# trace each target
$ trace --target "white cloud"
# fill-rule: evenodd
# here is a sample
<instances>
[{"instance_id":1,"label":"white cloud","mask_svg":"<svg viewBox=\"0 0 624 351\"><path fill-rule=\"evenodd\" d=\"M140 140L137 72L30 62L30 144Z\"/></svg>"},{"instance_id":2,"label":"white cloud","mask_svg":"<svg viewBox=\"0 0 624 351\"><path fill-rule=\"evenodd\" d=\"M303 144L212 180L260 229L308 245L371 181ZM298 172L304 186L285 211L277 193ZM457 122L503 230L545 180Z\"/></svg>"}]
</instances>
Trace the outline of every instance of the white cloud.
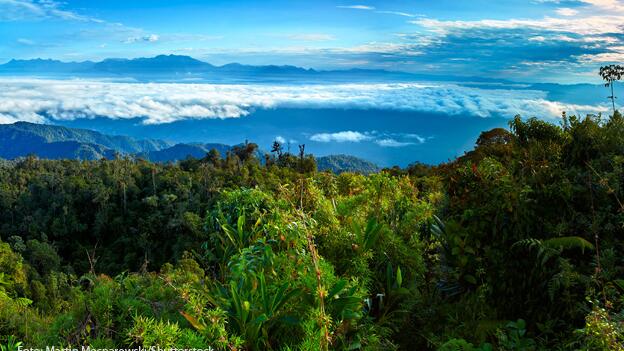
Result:
<instances>
[{"instance_id":1,"label":"white cloud","mask_svg":"<svg viewBox=\"0 0 624 351\"><path fill-rule=\"evenodd\" d=\"M334 142L342 143L345 142L353 142L357 143L362 142L370 142L382 147L390 147L395 148L408 146L425 143L426 139L416 134L406 133L393 133L374 131L359 132L349 131L340 131L342 132L324 133L319 133L312 135L309 139L313 141L325 143Z\"/></svg>"},{"instance_id":2,"label":"white cloud","mask_svg":"<svg viewBox=\"0 0 624 351\"><path fill-rule=\"evenodd\" d=\"M428 139L417 134L407 133L409 134L402 134L403 137L407 139L411 139L415 140L419 143L421 144L424 143Z\"/></svg>"},{"instance_id":3,"label":"white cloud","mask_svg":"<svg viewBox=\"0 0 624 351\"><path fill-rule=\"evenodd\" d=\"M414 17L418 17L418 16L413 14L404 12L396 11L376 11L377 13L384 14L390 14L400 16L413 18Z\"/></svg>"},{"instance_id":4,"label":"white cloud","mask_svg":"<svg viewBox=\"0 0 624 351\"><path fill-rule=\"evenodd\" d=\"M284 137L277 135L279 136L276 136L274 140L281 144L285 144L287 141Z\"/></svg>"},{"instance_id":5,"label":"white cloud","mask_svg":"<svg viewBox=\"0 0 624 351\"><path fill-rule=\"evenodd\" d=\"M39 21L47 20L77 22L92 24L91 26L85 26L79 31L75 32L71 38L72 42L83 39L111 40L127 42L133 42L142 41L153 42L159 40L159 36L154 34L148 35L143 29L130 27L118 22L109 22L90 15L85 15L75 11L65 9L67 3L62 1L48 0L0 0L0 22L5 21ZM18 39L18 42L24 45L34 45L39 43L28 44L25 39ZM67 43L64 45L71 45Z\"/></svg>"},{"instance_id":6,"label":"white cloud","mask_svg":"<svg viewBox=\"0 0 624 351\"><path fill-rule=\"evenodd\" d=\"M359 142L372 139L370 135L369 135L354 131L340 131L342 132L328 133L321 133L315 134L310 137L310 140L318 142L328 143L329 142Z\"/></svg>"},{"instance_id":7,"label":"white cloud","mask_svg":"<svg viewBox=\"0 0 624 351\"><path fill-rule=\"evenodd\" d=\"M424 18L411 21L411 23L417 24L427 29L431 32L444 35L454 30L481 29L516 29L527 28L554 32L571 33L581 35L602 35L616 33L624 33L622 29L622 23L623 17L615 15L597 15L593 16L584 16L581 21L576 21L571 26L570 19L566 18L545 17L541 19L522 19L494 20L488 19L472 21L446 21L434 19Z\"/></svg>"},{"instance_id":8,"label":"white cloud","mask_svg":"<svg viewBox=\"0 0 624 351\"><path fill-rule=\"evenodd\" d=\"M624 20L624 3L620 0L580 0L585 6L573 8L567 7L560 7L555 10L556 16L546 16L542 18L513 18L500 20L484 19L467 21L457 20L441 20L425 18L415 20L411 22L420 25L434 33L443 34L458 30L475 29L532 29L562 33L569 33L584 36L592 36L607 35L616 33L624 34L624 28L622 24ZM540 2L549 2L563 5L568 2L558 1L537 0ZM577 16L574 22L570 22L570 16Z\"/></svg>"},{"instance_id":9,"label":"white cloud","mask_svg":"<svg viewBox=\"0 0 624 351\"><path fill-rule=\"evenodd\" d=\"M624 4L622 4L621 0L581 0L585 3L606 11L609 11L624 12Z\"/></svg>"},{"instance_id":10,"label":"white cloud","mask_svg":"<svg viewBox=\"0 0 624 351\"><path fill-rule=\"evenodd\" d=\"M49 19L53 18L65 20L88 22L103 23L104 21L92 17L81 15L75 12L62 9L62 3L57 1L47 0L34 1L28 0L0 0L0 21L13 21L39 19Z\"/></svg>"},{"instance_id":11,"label":"white cloud","mask_svg":"<svg viewBox=\"0 0 624 351\"><path fill-rule=\"evenodd\" d=\"M138 36L127 38L124 42L124 43L128 43L145 42L155 42L159 40L161 38L157 35L155 34L151 34L149 35L142 36Z\"/></svg>"},{"instance_id":12,"label":"white cloud","mask_svg":"<svg viewBox=\"0 0 624 351\"><path fill-rule=\"evenodd\" d=\"M481 89L449 84L386 83L370 84L299 85L295 86L260 84L256 85L216 84L134 83L76 80L50 80L19 78L0 78L0 117L4 122L20 120L40 122L49 118L65 120L103 116L116 119L129 118L143 118L146 124L168 123L185 119L234 118L245 116L255 109L274 108L342 108L433 112L450 115L473 115L483 117L501 116L510 118L516 115L558 118L562 111L578 114L608 111L607 106L574 105L548 100L545 92L533 90ZM354 140L368 137L351 132L336 137ZM316 139L332 138L336 136L320 136Z\"/></svg>"},{"instance_id":13,"label":"white cloud","mask_svg":"<svg viewBox=\"0 0 624 351\"><path fill-rule=\"evenodd\" d=\"M563 16L574 16L578 14L579 12L580 11L570 8L559 8L555 11L558 15Z\"/></svg>"},{"instance_id":14,"label":"white cloud","mask_svg":"<svg viewBox=\"0 0 624 351\"><path fill-rule=\"evenodd\" d=\"M338 8L348 9L367 10L375 10L375 7L371 6L363 5L344 5L342 6L335 6Z\"/></svg>"},{"instance_id":15,"label":"white cloud","mask_svg":"<svg viewBox=\"0 0 624 351\"><path fill-rule=\"evenodd\" d=\"M412 142L402 142L391 138L387 138L385 139L380 139L375 141L375 143L382 147L402 147L409 146L415 144Z\"/></svg>"},{"instance_id":16,"label":"white cloud","mask_svg":"<svg viewBox=\"0 0 624 351\"><path fill-rule=\"evenodd\" d=\"M37 44L32 40L24 38L19 38L16 40L19 44L31 46Z\"/></svg>"}]
</instances>

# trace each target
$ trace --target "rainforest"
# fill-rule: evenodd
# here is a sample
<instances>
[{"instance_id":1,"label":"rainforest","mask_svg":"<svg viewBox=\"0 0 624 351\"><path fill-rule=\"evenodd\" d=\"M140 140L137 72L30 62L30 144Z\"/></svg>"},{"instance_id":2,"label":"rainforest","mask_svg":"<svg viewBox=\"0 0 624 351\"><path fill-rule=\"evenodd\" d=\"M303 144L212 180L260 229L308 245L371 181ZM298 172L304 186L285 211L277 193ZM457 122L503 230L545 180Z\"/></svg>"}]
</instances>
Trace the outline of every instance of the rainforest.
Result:
<instances>
[{"instance_id":1,"label":"rainforest","mask_svg":"<svg viewBox=\"0 0 624 351\"><path fill-rule=\"evenodd\" d=\"M556 123L517 117L506 127L482 132L471 151L451 161L434 166L416 163L404 168L388 168L370 174L318 172L315 159L302 146L297 154L290 153L277 141L266 158L259 160L256 143L246 142L221 155L215 148L201 158L188 158L179 162L157 163L125 156L91 161L41 159L31 156L0 163L0 343L3 351L46 346L101 349L128 347L236 350L623 350L624 338L624 227L624 117L618 111L611 115L565 116Z\"/></svg>"}]
</instances>

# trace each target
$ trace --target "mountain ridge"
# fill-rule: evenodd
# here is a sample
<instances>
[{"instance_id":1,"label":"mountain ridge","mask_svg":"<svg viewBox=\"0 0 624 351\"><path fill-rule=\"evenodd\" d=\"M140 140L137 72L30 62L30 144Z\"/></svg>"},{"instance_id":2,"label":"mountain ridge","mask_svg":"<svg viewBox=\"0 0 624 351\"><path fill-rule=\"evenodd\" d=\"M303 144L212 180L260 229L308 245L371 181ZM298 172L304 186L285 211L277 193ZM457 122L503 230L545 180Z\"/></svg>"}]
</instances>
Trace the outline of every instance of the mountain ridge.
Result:
<instances>
[{"instance_id":1,"label":"mountain ridge","mask_svg":"<svg viewBox=\"0 0 624 351\"><path fill-rule=\"evenodd\" d=\"M52 59L13 59L0 65L0 74L9 75L32 75L55 76L53 75L88 77L115 76L126 76L141 79L177 79L181 77L214 80L226 80L297 79L325 80L329 79L410 81L417 80L448 81L468 81L484 83L497 82L514 83L485 77L442 76L378 69L352 68L341 70L320 70L290 65L251 65L234 62L217 66L190 56L169 54L151 57L125 58L107 58L100 61L63 61Z\"/></svg>"},{"instance_id":2,"label":"mountain ridge","mask_svg":"<svg viewBox=\"0 0 624 351\"><path fill-rule=\"evenodd\" d=\"M317 165L318 170L328 170L338 174L347 172L369 174L378 172L382 169L372 162L350 155L339 154L335 155L331 155L316 157Z\"/></svg>"},{"instance_id":3,"label":"mountain ridge","mask_svg":"<svg viewBox=\"0 0 624 351\"><path fill-rule=\"evenodd\" d=\"M175 162L191 157L201 159L212 149L216 149L223 156L235 146L217 143L173 143L156 139L136 139L128 136L110 135L91 130L25 122L16 122L12 124L0 124L0 158L7 159L13 159L30 155L35 155L41 158L56 159L77 159L84 160L111 159L119 155L132 155L154 162ZM357 172L366 174L379 171L379 167L368 161L350 155L328 155L317 158L318 170L329 170L336 173L349 172ZM259 150L256 156L263 162L263 151Z\"/></svg>"}]
</instances>

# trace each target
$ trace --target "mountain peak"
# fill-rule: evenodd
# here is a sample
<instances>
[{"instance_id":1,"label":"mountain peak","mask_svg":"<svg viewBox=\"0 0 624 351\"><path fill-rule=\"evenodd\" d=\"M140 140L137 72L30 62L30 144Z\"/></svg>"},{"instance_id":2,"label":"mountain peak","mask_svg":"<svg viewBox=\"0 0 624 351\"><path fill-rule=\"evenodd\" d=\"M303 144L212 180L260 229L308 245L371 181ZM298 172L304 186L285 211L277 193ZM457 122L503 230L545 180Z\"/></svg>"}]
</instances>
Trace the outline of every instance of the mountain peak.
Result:
<instances>
[{"instance_id":1,"label":"mountain peak","mask_svg":"<svg viewBox=\"0 0 624 351\"><path fill-rule=\"evenodd\" d=\"M200 61L188 55L165 54L161 54L154 57L152 58L155 59L180 59L192 61Z\"/></svg>"}]
</instances>

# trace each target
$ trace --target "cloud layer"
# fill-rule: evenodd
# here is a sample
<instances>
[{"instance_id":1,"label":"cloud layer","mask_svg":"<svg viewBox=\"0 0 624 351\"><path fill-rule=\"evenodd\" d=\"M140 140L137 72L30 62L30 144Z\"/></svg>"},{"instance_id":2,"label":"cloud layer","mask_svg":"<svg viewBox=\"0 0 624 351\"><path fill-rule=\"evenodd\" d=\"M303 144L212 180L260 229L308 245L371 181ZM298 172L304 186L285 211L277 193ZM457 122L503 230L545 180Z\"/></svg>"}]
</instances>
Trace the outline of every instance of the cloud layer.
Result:
<instances>
[{"instance_id":1,"label":"cloud layer","mask_svg":"<svg viewBox=\"0 0 624 351\"><path fill-rule=\"evenodd\" d=\"M72 80L12 79L0 79L0 123L9 123L20 120L35 122L44 122L49 118L63 120L98 117L121 118L144 118L145 124L161 124L185 119L234 118L249 115L254 109L273 108L327 108L395 110L433 112L451 115L472 115L482 117L504 116L511 117L517 114L547 118L560 116L562 111L580 114L607 111L606 106L574 105L548 100L545 92L534 90L484 89L448 84L425 84L411 83L389 84L349 84L296 86L290 85L222 85L214 84L130 83Z\"/></svg>"}]
</instances>

